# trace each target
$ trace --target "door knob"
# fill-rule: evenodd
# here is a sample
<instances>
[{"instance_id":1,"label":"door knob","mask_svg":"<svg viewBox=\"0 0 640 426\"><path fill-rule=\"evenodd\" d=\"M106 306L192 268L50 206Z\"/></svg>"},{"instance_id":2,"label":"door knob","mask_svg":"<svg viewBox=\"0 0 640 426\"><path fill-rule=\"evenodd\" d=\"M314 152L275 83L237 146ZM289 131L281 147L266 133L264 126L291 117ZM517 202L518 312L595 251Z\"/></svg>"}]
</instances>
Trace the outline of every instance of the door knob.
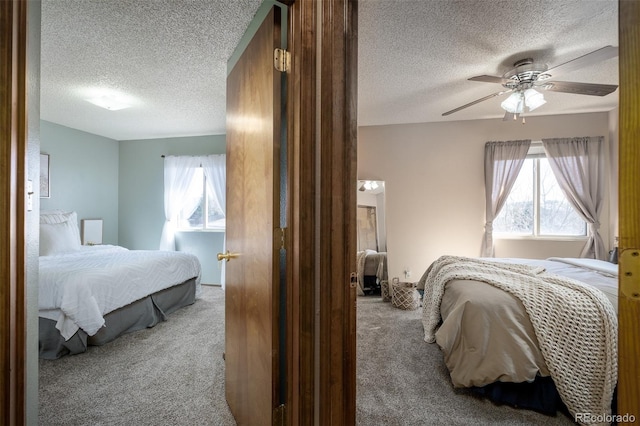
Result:
<instances>
[{"instance_id":1,"label":"door knob","mask_svg":"<svg viewBox=\"0 0 640 426\"><path fill-rule=\"evenodd\" d=\"M226 260L227 262L231 259L236 258L240 256L240 253L235 253L229 252L228 249L226 253L218 253L217 256L218 261Z\"/></svg>"}]
</instances>

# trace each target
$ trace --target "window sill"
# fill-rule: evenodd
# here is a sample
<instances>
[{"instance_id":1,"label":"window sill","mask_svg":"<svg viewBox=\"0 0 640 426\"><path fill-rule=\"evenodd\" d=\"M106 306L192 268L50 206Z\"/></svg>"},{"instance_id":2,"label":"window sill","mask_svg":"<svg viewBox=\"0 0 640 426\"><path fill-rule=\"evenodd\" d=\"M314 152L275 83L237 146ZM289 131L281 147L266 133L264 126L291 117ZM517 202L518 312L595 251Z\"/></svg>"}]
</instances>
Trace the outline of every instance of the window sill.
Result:
<instances>
[{"instance_id":1,"label":"window sill","mask_svg":"<svg viewBox=\"0 0 640 426\"><path fill-rule=\"evenodd\" d=\"M545 241L568 242L586 242L588 238L587 236L542 236L520 235L500 235L494 234L493 237L494 240L512 240L535 241Z\"/></svg>"},{"instance_id":2,"label":"window sill","mask_svg":"<svg viewBox=\"0 0 640 426\"><path fill-rule=\"evenodd\" d=\"M211 233L209 232L218 233L222 233L226 232L226 229L222 228L212 228L204 229L200 228L198 229L177 229L176 232L185 233Z\"/></svg>"}]
</instances>

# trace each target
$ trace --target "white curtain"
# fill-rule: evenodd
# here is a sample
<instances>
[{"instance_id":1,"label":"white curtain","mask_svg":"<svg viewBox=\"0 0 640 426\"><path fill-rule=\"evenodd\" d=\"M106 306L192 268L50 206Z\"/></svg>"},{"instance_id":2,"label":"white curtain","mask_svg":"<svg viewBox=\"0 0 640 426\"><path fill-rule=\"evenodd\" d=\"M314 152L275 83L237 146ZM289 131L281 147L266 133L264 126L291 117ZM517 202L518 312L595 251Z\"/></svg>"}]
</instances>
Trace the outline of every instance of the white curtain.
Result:
<instances>
[{"instance_id":1,"label":"white curtain","mask_svg":"<svg viewBox=\"0 0 640 426\"><path fill-rule=\"evenodd\" d=\"M566 198L576 211L588 225L588 239L581 253L581 257L585 257L606 260L606 248L599 232L600 225L599 218L603 207L604 189L603 172L604 174L603 137L578 137L573 138L543 139L543 145L552 170Z\"/></svg>"},{"instance_id":2,"label":"white curtain","mask_svg":"<svg viewBox=\"0 0 640 426\"><path fill-rule=\"evenodd\" d=\"M166 156L164 162L164 198L165 220L162 232L159 249L167 251L175 251L175 233L179 212L184 209L186 217L190 217L198 206L198 200L189 197L188 189L191 184L197 168L201 165L201 157L176 156Z\"/></svg>"},{"instance_id":3,"label":"white curtain","mask_svg":"<svg viewBox=\"0 0 640 426\"><path fill-rule=\"evenodd\" d=\"M212 201L216 203L218 208L226 216L226 155L223 154L219 155L213 155L202 157L202 166L206 180L208 193L211 194Z\"/></svg>"},{"instance_id":4,"label":"white curtain","mask_svg":"<svg viewBox=\"0 0 640 426\"><path fill-rule=\"evenodd\" d=\"M485 147L485 185L486 207L486 218L485 229L481 253L482 257L493 257L495 253L493 241L493 221L503 206L516 180L524 162L530 145L531 140L518 140L502 142L486 142Z\"/></svg>"},{"instance_id":5,"label":"white curtain","mask_svg":"<svg viewBox=\"0 0 640 426\"><path fill-rule=\"evenodd\" d=\"M211 155L202 158L202 166L206 180L208 193L211 194L212 202L216 202L220 210L226 218L226 155ZM220 262L221 281L221 285L224 290L225 287L225 269L226 261ZM222 252L226 252L226 231L225 233Z\"/></svg>"}]
</instances>

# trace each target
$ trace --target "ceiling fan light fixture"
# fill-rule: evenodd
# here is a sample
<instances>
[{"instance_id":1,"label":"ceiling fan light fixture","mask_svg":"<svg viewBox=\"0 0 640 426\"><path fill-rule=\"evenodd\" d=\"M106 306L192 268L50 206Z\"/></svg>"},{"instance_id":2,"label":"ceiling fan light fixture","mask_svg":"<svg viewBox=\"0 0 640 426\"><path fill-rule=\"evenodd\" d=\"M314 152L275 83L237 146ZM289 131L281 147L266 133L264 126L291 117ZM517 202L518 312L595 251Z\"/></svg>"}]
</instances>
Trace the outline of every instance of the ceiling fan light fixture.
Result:
<instances>
[{"instance_id":1,"label":"ceiling fan light fixture","mask_svg":"<svg viewBox=\"0 0 640 426\"><path fill-rule=\"evenodd\" d=\"M518 114L523 112L524 100L522 92L514 92L505 100L501 103L501 107L506 111L513 114Z\"/></svg>"},{"instance_id":2,"label":"ceiling fan light fixture","mask_svg":"<svg viewBox=\"0 0 640 426\"><path fill-rule=\"evenodd\" d=\"M542 93L530 88L530 89L525 90L524 95L526 105L529 109L530 112L537 108L545 104L546 102Z\"/></svg>"},{"instance_id":3,"label":"ceiling fan light fixture","mask_svg":"<svg viewBox=\"0 0 640 426\"><path fill-rule=\"evenodd\" d=\"M369 190L374 190L378 188L378 186L377 182L373 181L365 181L364 186L363 184L364 189Z\"/></svg>"},{"instance_id":4,"label":"ceiling fan light fixture","mask_svg":"<svg viewBox=\"0 0 640 426\"><path fill-rule=\"evenodd\" d=\"M546 101L541 93L531 88L526 90L512 93L506 100L501 103L501 107L510 114L523 114L525 105L529 111L532 111L546 103Z\"/></svg>"}]
</instances>

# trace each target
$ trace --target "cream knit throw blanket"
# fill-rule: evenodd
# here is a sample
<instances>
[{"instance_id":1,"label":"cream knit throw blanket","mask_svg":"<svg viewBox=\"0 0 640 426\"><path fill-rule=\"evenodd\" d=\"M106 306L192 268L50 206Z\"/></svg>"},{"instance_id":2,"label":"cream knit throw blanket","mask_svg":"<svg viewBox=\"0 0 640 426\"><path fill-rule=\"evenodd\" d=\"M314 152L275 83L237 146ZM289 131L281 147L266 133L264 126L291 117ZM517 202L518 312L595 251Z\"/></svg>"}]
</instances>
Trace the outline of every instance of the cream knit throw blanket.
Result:
<instances>
[{"instance_id":1,"label":"cream knit throw blanket","mask_svg":"<svg viewBox=\"0 0 640 426\"><path fill-rule=\"evenodd\" d=\"M452 280L474 280L488 283L513 295L522 302L533 326L542 354L562 400L572 414L588 413L594 416L606 416L610 414L613 393L617 380L617 318L610 303L601 291L575 280L544 272L544 268L524 265L493 262L477 259L452 256L442 256L431 265L426 277L422 319L425 332L425 341L431 343L435 342L435 332L441 320L440 306L446 283Z\"/></svg>"}]
</instances>

